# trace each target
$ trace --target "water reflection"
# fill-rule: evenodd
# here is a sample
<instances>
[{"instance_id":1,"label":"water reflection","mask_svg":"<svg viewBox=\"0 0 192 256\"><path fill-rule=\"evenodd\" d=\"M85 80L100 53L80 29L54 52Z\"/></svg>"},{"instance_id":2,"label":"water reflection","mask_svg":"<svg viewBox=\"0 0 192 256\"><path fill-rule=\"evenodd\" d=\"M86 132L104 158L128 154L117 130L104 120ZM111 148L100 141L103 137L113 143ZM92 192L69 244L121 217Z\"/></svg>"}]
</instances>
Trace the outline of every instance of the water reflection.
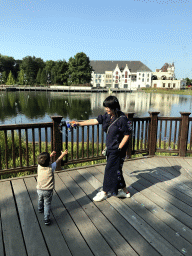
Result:
<instances>
[{"instance_id":1,"label":"water reflection","mask_svg":"<svg viewBox=\"0 0 192 256\"><path fill-rule=\"evenodd\" d=\"M106 93L74 93L52 92L0 92L0 124L8 123L15 118L15 123L19 123L21 122L25 123L34 121L41 122L51 121L50 116L56 115L60 115L64 117L64 119L70 119L83 120L95 117L104 112L102 104L105 99L110 94ZM148 111L159 111L161 116L180 116L179 111L191 111L192 96L183 95L161 94L155 94L136 92L134 93L121 93L115 94L118 98L123 112L136 112L135 116L149 116Z\"/></svg>"}]
</instances>

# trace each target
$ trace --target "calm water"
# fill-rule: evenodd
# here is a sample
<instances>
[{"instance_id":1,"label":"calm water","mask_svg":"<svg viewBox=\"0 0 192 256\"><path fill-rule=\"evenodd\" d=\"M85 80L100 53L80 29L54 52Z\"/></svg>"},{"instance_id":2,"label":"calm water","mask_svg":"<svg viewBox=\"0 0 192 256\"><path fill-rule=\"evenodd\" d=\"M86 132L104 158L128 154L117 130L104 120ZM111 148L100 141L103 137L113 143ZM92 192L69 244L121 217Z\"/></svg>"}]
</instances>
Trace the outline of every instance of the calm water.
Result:
<instances>
[{"instance_id":1,"label":"calm water","mask_svg":"<svg viewBox=\"0 0 192 256\"><path fill-rule=\"evenodd\" d=\"M110 94L106 93L95 93L91 94L87 93L75 93L41 92L0 92L0 124L11 124L45 122L51 122L51 116L58 115L63 116L64 120L84 120L96 117L100 114L104 113L104 109L102 105L104 100ZM142 117L149 116L148 111L159 111L161 116L180 116L180 111L192 112L192 96L184 95L174 95L136 92L134 93L122 93L114 94L119 100L123 112L136 112L135 116Z\"/></svg>"}]
</instances>

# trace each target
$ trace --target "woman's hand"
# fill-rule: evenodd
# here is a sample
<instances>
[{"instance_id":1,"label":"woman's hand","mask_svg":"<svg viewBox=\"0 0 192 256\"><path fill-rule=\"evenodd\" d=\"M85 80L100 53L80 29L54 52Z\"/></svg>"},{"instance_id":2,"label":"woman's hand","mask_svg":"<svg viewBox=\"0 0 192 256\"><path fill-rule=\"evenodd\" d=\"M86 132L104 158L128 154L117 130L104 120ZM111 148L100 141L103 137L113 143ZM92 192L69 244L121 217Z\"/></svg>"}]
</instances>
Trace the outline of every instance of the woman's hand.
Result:
<instances>
[{"instance_id":1,"label":"woman's hand","mask_svg":"<svg viewBox=\"0 0 192 256\"><path fill-rule=\"evenodd\" d=\"M72 127L79 126L79 122L75 121L71 121L70 123Z\"/></svg>"}]
</instances>

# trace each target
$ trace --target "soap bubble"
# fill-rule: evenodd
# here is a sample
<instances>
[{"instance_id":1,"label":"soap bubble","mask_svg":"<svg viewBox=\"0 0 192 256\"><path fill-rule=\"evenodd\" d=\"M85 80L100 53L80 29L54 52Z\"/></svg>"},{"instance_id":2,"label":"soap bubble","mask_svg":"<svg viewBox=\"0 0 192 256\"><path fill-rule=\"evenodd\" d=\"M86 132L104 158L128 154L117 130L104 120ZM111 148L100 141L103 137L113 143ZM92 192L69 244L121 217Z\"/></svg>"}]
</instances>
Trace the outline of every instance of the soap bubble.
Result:
<instances>
[{"instance_id":1,"label":"soap bubble","mask_svg":"<svg viewBox=\"0 0 192 256\"><path fill-rule=\"evenodd\" d=\"M183 247L181 251L183 251L181 252L185 254L186 252L187 254L187 250L184 248Z\"/></svg>"}]
</instances>

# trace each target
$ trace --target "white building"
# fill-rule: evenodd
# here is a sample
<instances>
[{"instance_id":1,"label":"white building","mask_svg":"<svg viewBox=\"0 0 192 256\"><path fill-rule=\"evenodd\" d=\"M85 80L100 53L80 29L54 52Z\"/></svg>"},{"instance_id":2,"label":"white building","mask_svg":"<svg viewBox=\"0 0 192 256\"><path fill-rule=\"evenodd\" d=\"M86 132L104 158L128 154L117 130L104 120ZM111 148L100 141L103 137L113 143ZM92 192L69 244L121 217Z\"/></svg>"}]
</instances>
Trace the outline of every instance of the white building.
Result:
<instances>
[{"instance_id":1,"label":"white building","mask_svg":"<svg viewBox=\"0 0 192 256\"><path fill-rule=\"evenodd\" d=\"M141 62L139 61L90 61L90 63L93 68L91 83L93 87L102 87L115 88L132 90L136 90L139 88L145 87L149 87L151 86L151 82L152 72L148 67Z\"/></svg>"},{"instance_id":2,"label":"white building","mask_svg":"<svg viewBox=\"0 0 192 256\"><path fill-rule=\"evenodd\" d=\"M161 88L178 89L184 89L186 85L186 81L184 80L175 80L175 68L174 63L171 64L165 63L163 67L161 69L157 69L155 70L157 71L153 72L152 81L152 87L157 88Z\"/></svg>"}]
</instances>

